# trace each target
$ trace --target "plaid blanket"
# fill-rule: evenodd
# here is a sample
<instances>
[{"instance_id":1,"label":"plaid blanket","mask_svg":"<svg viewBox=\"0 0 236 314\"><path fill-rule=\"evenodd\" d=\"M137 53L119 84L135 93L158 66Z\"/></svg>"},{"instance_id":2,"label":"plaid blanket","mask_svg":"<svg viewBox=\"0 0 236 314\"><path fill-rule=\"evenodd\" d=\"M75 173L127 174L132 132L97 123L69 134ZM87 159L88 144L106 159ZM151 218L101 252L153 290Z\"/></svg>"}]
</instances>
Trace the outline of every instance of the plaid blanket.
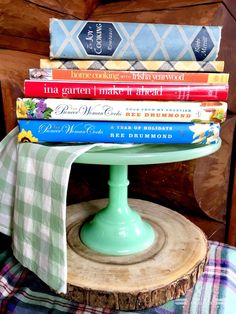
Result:
<instances>
[{"instance_id":1,"label":"plaid blanket","mask_svg":"<svg viewBox=\"0 0 236 314\"><path fill-rule=\"evenodd\" d=\"M127 313L152 314L230 314L235 313L236 305L236 248L217 242L209 242L210 246L210 258L204 272L192 289L188 290L185 296L167 303L161 306L139 311ZM67 300L52 292L48 286L33 273L22 266L15 258L12 254L11 250L0 252L0 313L38 314L49 313L58 314L62 313L87 314L124 314L128 312L108 310L110 309L95 308Z\"/></svg>"},{"instance_id":2,"label":"plaid blanket","mask_svg":"<svg viewBox=\"0 0 236 314\"><path fill-rule=\"evenodd\" d=\"M104 144L100 143L90 144L55 146L27 143L18 144L17 140L18 128L14 128L3 140L0 144L0 232L13 236L13 254L21 264L36 274L41 279L57 291L66 293L67 285L67 253L66 230L66 200L69 177L72 163L79 156L90 149L96 146L103 147L117 147L117 144Z\"/></svg>"}]
</instances>

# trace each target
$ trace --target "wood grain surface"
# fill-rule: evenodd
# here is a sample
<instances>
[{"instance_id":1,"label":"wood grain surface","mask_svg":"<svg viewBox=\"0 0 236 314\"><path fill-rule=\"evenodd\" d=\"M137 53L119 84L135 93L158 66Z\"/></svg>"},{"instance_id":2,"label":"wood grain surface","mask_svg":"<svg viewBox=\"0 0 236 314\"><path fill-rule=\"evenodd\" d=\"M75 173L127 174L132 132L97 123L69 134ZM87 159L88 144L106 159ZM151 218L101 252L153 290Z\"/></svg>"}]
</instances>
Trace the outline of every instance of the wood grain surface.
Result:
<instances>
[{"instance_id":1,"label":"wood grain surface","mask_svg":"<svg viewBox=\"0 0 236 314\"><path fill-rule=\"evenodd\" d=\"M141 253L124 256L116 256L104 255L91 250L82 244L79 237L79 231L82 224L107 204L107 198L73 205L67 207L68 266L68 292L65 297L93 306L124 310L139 310L159 305L185 294L188 289L192 287L202 273L208 257L208 246L206 238L203 232L186 218L175 212L153 203L136 199L129 199L129 204L131 208L139 212L142 218L151 224L156 234L156 238L153 245Z\"/></svg>"}]
</instances>

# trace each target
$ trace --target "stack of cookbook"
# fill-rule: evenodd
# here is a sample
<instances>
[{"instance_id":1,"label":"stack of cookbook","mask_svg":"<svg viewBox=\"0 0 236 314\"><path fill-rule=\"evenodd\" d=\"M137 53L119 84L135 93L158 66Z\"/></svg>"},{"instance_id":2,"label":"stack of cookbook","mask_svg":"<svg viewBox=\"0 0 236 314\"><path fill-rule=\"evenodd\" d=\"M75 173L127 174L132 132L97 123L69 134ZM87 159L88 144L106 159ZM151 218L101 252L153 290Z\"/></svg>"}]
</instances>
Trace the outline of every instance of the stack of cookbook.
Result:
<instances>
[{"instance_id":1,"label":"stack of cookbook","mask_svg":"<svg viewBox=\"0 0 236 314\"><path fill-rule=\"evenodd\" d=\"M112 143L199 144L209 144L218 142L220 137L220 125L226 120L229 74L224 72L224 61L216 61L219 50L222 30L220 26L201 26L112 22L50 19L50 55L48 59L41 59L39 68L29 69L29 78L24 81L24 98L18 98L16 109L19 128L18 142L55 142L74 143L97 142Z\"/></svg>"}]
</instances>

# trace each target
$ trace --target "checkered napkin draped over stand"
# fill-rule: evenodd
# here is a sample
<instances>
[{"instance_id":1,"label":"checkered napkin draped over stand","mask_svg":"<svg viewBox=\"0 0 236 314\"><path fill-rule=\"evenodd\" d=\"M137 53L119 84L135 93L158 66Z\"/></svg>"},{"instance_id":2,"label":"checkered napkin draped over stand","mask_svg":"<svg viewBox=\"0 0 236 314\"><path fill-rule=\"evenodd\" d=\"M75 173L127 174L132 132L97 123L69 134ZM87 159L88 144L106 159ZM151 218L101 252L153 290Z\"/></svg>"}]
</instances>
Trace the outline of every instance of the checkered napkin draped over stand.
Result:
<instances>
[{"instance_id":1,"label":"checkered napkin draped over stand","mask_svg":"<svg viewBox=\"0 0 236 314\"><path fill-rule=\"evenodd\" d=\"M50 146L28 143L17 144L17 136L18 130L16 127L0 144L0 232L13 236L13 253L20 263L36 274L41 279L57 291L66 293L67 277L67 257L66 234L66 197L70 171L72 163L76 158L96 145L105 146L102 144L94 144L59 146Z\"/></svg>"}]
</instances>

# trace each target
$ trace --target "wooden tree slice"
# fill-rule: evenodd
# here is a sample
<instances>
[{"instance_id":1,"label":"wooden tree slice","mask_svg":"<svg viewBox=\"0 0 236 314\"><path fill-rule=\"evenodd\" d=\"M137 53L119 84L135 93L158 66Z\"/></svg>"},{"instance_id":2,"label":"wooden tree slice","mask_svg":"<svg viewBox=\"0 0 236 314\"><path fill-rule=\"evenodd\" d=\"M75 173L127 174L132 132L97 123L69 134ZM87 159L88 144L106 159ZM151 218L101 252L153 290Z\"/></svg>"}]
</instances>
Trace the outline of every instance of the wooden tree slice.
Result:
<instances>
[{"instance_id":1,"label":"wooden tree slice","mask_svg":"<svg viewBox=\"0 0 236 314\"><path fill-rule=\"evenodd\" d=\"M154 229L156 234L155 243L148 249L138 254L123 256L110 256L97 253L84 246L79 237L80 226L91 217L100 209L106 207L107 199L101 199L73 205L67 207L67 228L68 250L68 293L62 296L95 307L100 307L121 310L139 310L163 304L172 299L178 298L185 294L187 290L193 286L203 271L208 257L208 246L206 237L200 229L180 214L162 206L146 201L134 199L129 199L129 206L140 213L143 219L148 221Z\"/></svg>"}]
</instances>

